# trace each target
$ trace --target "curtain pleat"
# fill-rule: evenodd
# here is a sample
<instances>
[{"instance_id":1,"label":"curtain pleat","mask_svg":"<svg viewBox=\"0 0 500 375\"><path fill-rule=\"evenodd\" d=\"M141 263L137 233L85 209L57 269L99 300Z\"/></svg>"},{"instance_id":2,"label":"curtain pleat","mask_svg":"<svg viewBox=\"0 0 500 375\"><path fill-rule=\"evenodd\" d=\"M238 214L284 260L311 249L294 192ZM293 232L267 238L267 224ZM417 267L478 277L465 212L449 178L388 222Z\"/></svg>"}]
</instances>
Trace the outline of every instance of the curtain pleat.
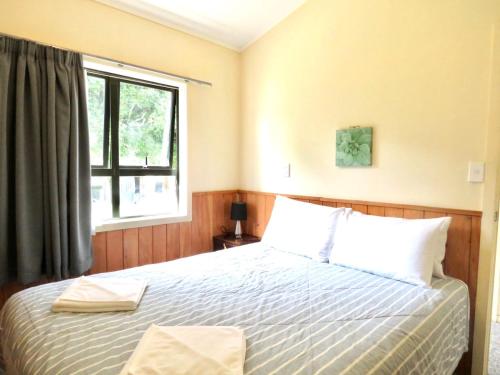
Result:
<instances>
[{"instance_id":1,"label":"curtain pleat","mask_svg":"<svg viewBox=\"0 0 500 375\"><path fill-rule=\"evenodd\" d=\"M43 276L59 279L81 274L90 268L92 261L90 211L90 163L84 70L81 55L10 38L2 37L0 41L0 283L16 280L26 283L37 281Z\"/></svg>"}]
</instances>

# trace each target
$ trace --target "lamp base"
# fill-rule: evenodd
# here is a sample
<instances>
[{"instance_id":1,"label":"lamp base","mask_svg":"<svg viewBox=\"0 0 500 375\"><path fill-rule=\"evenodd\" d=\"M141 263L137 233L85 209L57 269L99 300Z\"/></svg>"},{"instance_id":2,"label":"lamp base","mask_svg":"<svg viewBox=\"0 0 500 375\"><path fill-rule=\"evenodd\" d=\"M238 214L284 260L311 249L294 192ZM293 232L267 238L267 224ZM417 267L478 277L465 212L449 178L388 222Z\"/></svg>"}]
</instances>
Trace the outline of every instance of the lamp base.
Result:
<instances>
[{"instance_id":1,"label":"lamp base","mask_svg":"<svg viewBox=\"0 0 500 375\"><path fill-rule=\"evenodd\" d=\"M242 233L241 224L240 220L237 220L236 224L235 233L235 238L237 239L241 239L242 237Z\"/></svg>"}]
</instances>

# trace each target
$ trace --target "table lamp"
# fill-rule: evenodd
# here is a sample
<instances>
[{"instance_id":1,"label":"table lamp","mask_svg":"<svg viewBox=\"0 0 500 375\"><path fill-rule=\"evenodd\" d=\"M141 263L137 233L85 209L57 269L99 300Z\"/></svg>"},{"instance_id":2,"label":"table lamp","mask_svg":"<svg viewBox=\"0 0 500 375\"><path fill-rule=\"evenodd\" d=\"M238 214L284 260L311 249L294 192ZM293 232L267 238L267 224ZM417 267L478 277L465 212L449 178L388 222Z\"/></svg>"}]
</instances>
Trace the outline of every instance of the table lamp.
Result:
<instances>
[{"instance_id":1,"label":"table lamp","mask_svg":"<svg viewBox=\"0 0 500 375\"><path fill-rule=\"evenodd\" d=\"M240 239L242 238L241 220L246 220L247 218L247 207L245 202L233 202L231 206L231 220L235 220L236 222L235 234L235 238Z\"/></svg>"}]
</instances>

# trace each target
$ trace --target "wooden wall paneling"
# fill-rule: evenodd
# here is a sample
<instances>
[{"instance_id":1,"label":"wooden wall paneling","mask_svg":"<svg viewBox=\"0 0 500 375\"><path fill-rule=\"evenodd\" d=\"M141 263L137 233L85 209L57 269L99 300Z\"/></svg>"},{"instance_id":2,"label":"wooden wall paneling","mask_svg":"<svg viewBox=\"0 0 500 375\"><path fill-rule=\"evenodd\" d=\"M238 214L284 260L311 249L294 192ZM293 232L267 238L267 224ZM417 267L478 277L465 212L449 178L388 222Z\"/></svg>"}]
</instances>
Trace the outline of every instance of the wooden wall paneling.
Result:
<instances>
[{"instance_id":1,"label":"wooden wall paneling","mask_svg":"<svg viewBox=\"0 0 500 375\"><path fill-rule=\"evenodd\" d=\"M414 205L391 203L374 202L368 201L351 200L330 198L293 195L284 195L293 199L305 201L318 200L325 203L327 201L336 203L338 207L342 206L347 207L351 207L353 204L356 205L378 206L386 208L394 208L398 210L411 209L425 211L433 211L442 213L441 217L447 214L445 213L451 213L460 215L481 217L481 212L479 211L456 209L448 209L436 207L429 207ZM274 196L279 195L277 194L253 191L242 190L238 193L243 195L248 194Z\"/></svg>"},{"instance_id":2,"label":"wooden wall paneling","mask_svg":"<svg viewBox=\"0 0 500 375\"><path fill-rule=\"evenodd\" d=\"M322 205L332 207L337 207L337 206L336 202L332 201L322 201Z\"/></svg>"},{"instance_id":3,"label":"wooden wall paneling","mask_svg":"<svg viewBox=\"0 0 500 375\"><path fill-rule=\"evenodd\" d=\"M193 196L192 218L191 229L192 232L191 237L192 237L191 252L194 254L202 253L212 248L212 237L211 239L212 227L210 207L212 204L212 199L210 194L203 194L201 195Z\"/></svg>"},{"instance_id":4,"label":"wooden wall paneling","mask_svg":"<svg viewBox=\"0 0 500 375\"><path fill-rule=\"evenodd\" d=\"M252 235L261 237L264 232L266 226L269 219L268 214L274 204L274 196L268 198L267 196L263 194L248 193L240 197L245 200L247 204L247 210L248 218L246 222L246 232Z\"/></svg>"},{"instance_id":5,"label":"wooden wall paneling","mask_svg":"<svg viewBox=\"0 0 500 375\"><path fill-rule=\"evenodd\" d=\"M213 215L212 223L212 234L217 235L222 234L225 227L226 227L226 223L225 198L224 194L214 194L212 198L212 217Z\"/></svg>"},{"instance_id":6,"label":"wooden wall paneling","mask_svg":"<svg viewBox=\"0 0 500 375\"><path fill-rule=\"evenodd\" d=\"M208 194L202 197L202 206L201 215L199 216L200 222L198 223L201 229L200 231L201 239L201 247L197 253L206 252L211 250L213 246L212 241L212 237L213 233L212 229L213 225L213 198L214 194Z\"/></svg>"},{"instance_id":7,"label":"wooden wall paneling","mask_svg":"<svg viewBox=\"0 0 500 375\"><path fill-rule=\"evenodd\" d=\"M368 210L368 209L367 205L359 204L352 204L352 209L355 211L361 212L362 213L367 214Z\"/></svg>"},{"instance_id":8,"label":"wooden wall paneling","mask_svg":"<svg viewBox=\"0 0 500 375\"><path fill-rule=\"evenodd\" d=\"M247 200L247 193L245 192L239 192L235 194L238 196L239 201L244 202L248 201Z\"/></svg>"},{"instance_id":9,"label":"wooden wall paneling","mask_svg":"<svg viewBox=\"0 0 500 375\"><path fill-rule=\"evenodd\" d=\"M390 217L397 217L402 218L404 215L403 209L402 208L386 207L385 208L385 216Z\"/></svg>"},{"instance_id":10,"label":"wooden wall paneling","mask_svg":"<svg viewBox=\"0 0 500 375\"><path fill-rule=\"evenodd\" d=\"M405 209L403 211L403 217L407 219L420 219L424 218L424 212L423 210Z\"/></svg>"},{"instance_id":11,"label":"wooden wall paneling","mask_svg":"<svg viewBox=\"0 0 500 375\"><path fill-rule=\"evenodd\" d=\"M270 219L274 205L276 197L273 195L266 195L265 198L265 211L264 215L265 219L265 226L266 228ZM265 232L265 227L264 229Z\"/></svg>"},{"instance_id":12,"label":"wooden wall paneling","mask_svg":"<svg viewBox=\"0 0 500 375\"><path fill-rule=\"evenodd\" d=\"M385 213L385 208L380 206L375 206L369 205L367 209L367 213L370 215L381 216L386 216Z\"/></svg>"},{"instance_id":13,"label":"wooden wall paneling","mask_svg":"<svg viewBox=\"0 0 500 375\"><path fill-rule=\"evenodd\" d=\"M139 265L144 265L153 263L153 234L152 227L143 227L138 229L139 242L138 240L139 246Z\"/></svg>"},{"instance_id":14,"label":"wooden wall paneling","mask_svg":"<svg viewBox=\"0 0 500 375\"><path fill-rule=\"evenodd\" d=\"M115 271L120 270L124 268L123 255L123 231L121 230L112 231L106 232L106 247L107 271Z\"/></svg>"},{"instance_id":15,"label":"wooden wall paneling","mask_svg":"<svg viewBox=\"0 0 500 375\"><path fill-rule=\"evenodd\" d=\"M214 215L215 211L214 206L214 196L220 196L220 194L213 193L215 194L207 194L204 198L204 207L206 207L206 211L204 212L206 215L204 219L205 221L201 223L203 230L202 229L203 237L203 244L202 248L200 252L206 252L212 249L213 246L212 241L212 237L214 234Z\"/></svg>"},{"instance_id":16,"label":"wooden wall paneling","mask_svg":"<svg viewBox=\"0 0 500 375\"><path fill-rule=\"evenodd\" d=\"M297 197L294 196L290 197L290 198L301 201L305 202L310 203L310 199L301 197Z\"/></svg>"},{"instance_id":17,"label":"wooden wall paneling","mask_svg":"<svg viewBox=\"0 0 500 375\"><path fill-rule=\"evenodd\" d=\"M312 199L308 201L310 202L309 203L313 204L322 205L323 202L319 199Z\"/></svg>"},{"instance_id":18,"label":"wooden wall paneling","mask_svg":"<svg viewBox=\"0 0 500 375\"><path fill-rule=\"evenodd\" d=\"M180 224L176 223L166 225L167 233L167 238L166 253L167 261L176 259L181 257L180 246Z\"/></svg>"},{"instance_id":19,"label":"wooden wall paneling","mask_svg":"<svg viewBox=\"0 0 500 375\"><path fill-rule=\"evenodd\" d=\"M183 222L179 224L179 236L180 256L183 257L194 255L192 253L192 241L191 222Z\"/></svg>"},{"instance_id":20,"label":"wooden wall paneling","mask_svg":"<svg viewBox=\"0 0 500 375\"><path fill-rule=\"evenodd\" d=\"M424 212L424 218L436 218L446 216L445 214L439 212L426 210Z\"/></svg>"},{"instance_id":21,"label":"wooden wall paneling","mask_svg":"<svg viewBox=\"0 0 500 375\"><path fill-rule=\"evenodd\" d=\"M446 274L457 278L467 283L469 280L469 265L471 242L472 217L468 216L451 214L452 220L448 233L448 239L446 247L446 254L444 264L444 270Z\"/></svg>"},{"instance_id":22,"label":"wooden wall paneling","mask_svg":"<svg viewBox=\"0 0 500 375\"><path fill-rule=\"evenodd\" d=\"M192 200L192 207L191 236L191 253L196 255L197 250L201 248L202 244L201 234L200 229L201 229L199 223L202 223L200 218L202 209L202 200L201 195L193 195Z\"/></svg>"},{"instance_id":23,"label":"wooden wall paneling","mask_svg":"<svg viewBox=\"0 0 500 375\"><path fill-rule=\"evenodd\" d=\"M107 261L106 238L106 232L100 232L95 234L92 238L93 258L93 264L90 271L91 274L106 272L107 268Z\"/></svg>"},{"instance_id":24,"label":"wooden wall paneling","mask_svg":"<svg viewBox=\"0 0 500 375\"><path fill-rule=\"evenodd\" d=\"M475 301L477 292L477 286L478 270L479 260L480 238L481 218L477 217L472 217L471 228L471 247L470 251L469 274L469 291L472 299ZM474 303L471 307L472 311L476 308Z\"/></svg>"},{"instance_id":25,"label":"wooden wall paneling","mask_svg":"<svg viewBox=\"0 0 500 375\"><path fill-rule=\"evenodd\" d=\"M257 198L256 202L257 216L257 220L255 230L255 235L259 237L262 237L264 233L266 226L267 226L268 218L266 218L266 196L264 195L258 195Z\"/></svg>"},{"instance_id":26,"label":"wooden wall paneling","mask_svg":"<svg viewBox=\"0 0 500 375\"><path fill-rule=\"evenodd\" d=\"M153 259L153 263L159 263L167 261L167 225L157 225L152 227L152 241Z\"/></svg>"},{"instance_id":27,"label":"wooden wall paneling","mask_svg":"<svg viewBox=\"0 0 500 375\"><path fill-rule=\"evenodd\" d=\"M139 249L138 228L131 228L123 230L123 243L124 263L124 267L127 268L135 267L139 265Z\"/></svg>"},{"instance_id":28,"label":"wooden wall paneling","mask_svg":"<svg viewBox=\"0 0 500 375\"><path fill-rule=\"evenodd\" d=\"M251 235L256 235L257 219L257 194L253 193L249 193L242 196L247 204L247 215L248 217L246 223L246 232Z\"/></svg>"}]
</instances>

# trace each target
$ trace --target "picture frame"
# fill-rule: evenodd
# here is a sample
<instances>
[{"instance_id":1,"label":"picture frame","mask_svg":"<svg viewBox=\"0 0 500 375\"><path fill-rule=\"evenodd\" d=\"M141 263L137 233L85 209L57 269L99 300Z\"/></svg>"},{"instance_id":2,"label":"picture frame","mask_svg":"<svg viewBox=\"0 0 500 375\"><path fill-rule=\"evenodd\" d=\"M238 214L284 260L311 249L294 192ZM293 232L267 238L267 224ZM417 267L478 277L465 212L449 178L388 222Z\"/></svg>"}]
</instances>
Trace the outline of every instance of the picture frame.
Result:
<instances>
[{"instance_id":1,"label":"picture frame","mask_svg":"<svg viewBox=\"0 0 500 375\"><path fill-rule=\"evenodd\" d=\"M368 167L372 166L372 153L373 131L373 127L354 127L346 129L340 129L336 131L336 167Z\"/></svg>"}]
</instances>

